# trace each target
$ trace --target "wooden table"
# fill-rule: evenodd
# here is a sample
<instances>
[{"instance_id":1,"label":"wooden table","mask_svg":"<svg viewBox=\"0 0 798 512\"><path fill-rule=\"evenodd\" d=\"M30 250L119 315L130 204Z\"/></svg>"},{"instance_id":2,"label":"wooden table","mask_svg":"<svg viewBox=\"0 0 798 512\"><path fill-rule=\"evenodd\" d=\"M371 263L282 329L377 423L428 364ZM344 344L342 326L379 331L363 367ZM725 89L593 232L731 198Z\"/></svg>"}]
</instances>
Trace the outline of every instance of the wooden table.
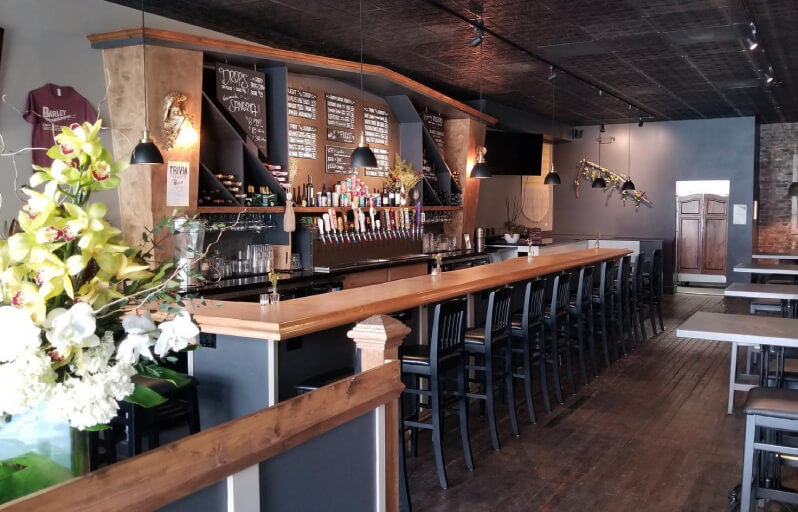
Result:
<instances>
[{"instance_id":1,"label":"wooden table","mask_svg":"<svg viewBox=\"0 0 798 512\"><path fill-rule=\"evenodd\" d=\"M760 253L758 254L753 254L752 257L754 259L766 259L789 260L798 260L798 254L774 253Z\"/></svg>"},{"instance_id":2,"label":"wooden table","mask_svg":"<svg viewBox=\"0 0 798 512\"><path fill-rule=\"evenodd\" d=\"M761 263L740 263L734 267L734 272L755 274L782 275L787 275L798 276L798 265L765 264Z\"/></svg>"},{"instance_id":3,"label":"wooden table","mask_svg":"<svg viewBox=\"0 0 798 512\"><path fill-rule=\"evenodd\" d=\"M678 337L728 342L732 345L731 355L728 413L732 413L734 393L735 390L747 391L760 383L738 383L736 377L737 353L737 345L766 345L782 347L798 348L798 320L794 319L765 316L697 312L678 327L676 333Z\"/></svg>"},{"instance_id":4,"label":"wooden table","mask_svg":"<svg viewBox=\"0 0 798 512\"><path fill-rule=\"evenodd\" d=\"M798 300L798 286L787 284L738 283L734 283L725 289L724 296L729 297L756 299L774 299L782 301L782 314L786 317L796 317L796 311L795 305Z\"/></svg>"}]
</instances>

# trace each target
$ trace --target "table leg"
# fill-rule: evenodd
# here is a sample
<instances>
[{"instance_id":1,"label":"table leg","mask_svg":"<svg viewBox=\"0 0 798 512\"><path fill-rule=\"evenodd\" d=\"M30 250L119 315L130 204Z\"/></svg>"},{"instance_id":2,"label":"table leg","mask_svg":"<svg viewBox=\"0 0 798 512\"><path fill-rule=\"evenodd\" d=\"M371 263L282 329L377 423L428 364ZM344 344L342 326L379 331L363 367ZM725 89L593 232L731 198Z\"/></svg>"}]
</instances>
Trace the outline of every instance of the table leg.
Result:
<instances>
[{"instance_id":1,"label":"table leg","mask_svg":"<svg viewBox=\"0 0 798 512\"><path fill-rule=\"evenodd\" d=\"M733 411L735 387L736 381L736 376L738 353L738 347L736 342L732 342L731 349L729 391L727 414L731 415Z\"/></svg>"}]
</instances>

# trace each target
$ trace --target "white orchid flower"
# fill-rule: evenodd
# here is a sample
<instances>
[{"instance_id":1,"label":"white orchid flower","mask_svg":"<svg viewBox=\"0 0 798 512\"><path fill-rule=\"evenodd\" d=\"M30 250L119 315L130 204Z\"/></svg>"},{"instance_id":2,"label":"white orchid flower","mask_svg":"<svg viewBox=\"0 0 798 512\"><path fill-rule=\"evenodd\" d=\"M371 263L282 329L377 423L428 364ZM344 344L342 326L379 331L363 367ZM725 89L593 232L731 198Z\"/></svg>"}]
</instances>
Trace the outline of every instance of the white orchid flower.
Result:
<instances>
[{"instance_id":1,"label":"white orchid flower","mask_svg":"<svg viewBox=\"0 0 798 512\"><path fill-rule=\"evenodd\" d=\"M143 314L139 315L132 313L123 317L122 322L123 329L129 334L138 334L153 333L157 328L153 320L149 311L145 311Z\"/></svg>"},{"instance_id":2,"label":"white orchid flower","mask_svg":"<svg viewBox=\"0 0 798 512\"><path fill-rule=\"evenodd\" d=\"M163 322L159 325L161 332L155 346L155 353L161 358L170 351L178 351L186 348L188 345L200 332L198 327L191 319L190 315L186 311L181 311L171 320Z\"/></svg>"},{"instance_id":3,"label":"white orchid flower","mask_svg":"<svg viewBox=\"0 0 798 512\"><path fill-rule=\"evenodd\" d=\"M151 361L153 358L150 348L155 342L151 336L147 334L137 334L129 333L120 343L117 349L116 356L117 361L122 364L132 366L137 364L142 357Z\"/></svg>"},{"instance_id":4,"label":"white orchid flower","mask_svg":"<svg viewBox=\"0 0 798 512\"><path fill-rule=\"evenodd\" d=\"M0 362L11 362L26 353L32 353L41 345L41 331L33 322L29 313L24 310L11 306L2 306L0 309L0 323L6 332L0 341Z\"/></svg>"},{"instance_id":5,"label":"white orchid flower","mask_svg":"<svg viewBox=\"0 0 798 512\"><path fill-rule=\"evenodd\" d=\"M48 340L62 357L69 357L73 348L87 348L99 345L100 340L96 333L96 321L92 307L85 303L76 303L68 310L61 308L54 309L49 312L44 323L46 335Z\"/></svg>"}]
</instances>

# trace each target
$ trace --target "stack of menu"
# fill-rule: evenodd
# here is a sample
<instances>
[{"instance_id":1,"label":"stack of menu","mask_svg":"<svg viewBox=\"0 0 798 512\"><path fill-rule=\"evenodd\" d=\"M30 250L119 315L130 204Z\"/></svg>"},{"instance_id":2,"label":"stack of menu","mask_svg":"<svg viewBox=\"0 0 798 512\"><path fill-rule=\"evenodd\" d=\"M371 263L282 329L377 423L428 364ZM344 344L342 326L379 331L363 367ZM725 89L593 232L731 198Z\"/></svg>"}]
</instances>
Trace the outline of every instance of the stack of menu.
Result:
<instances>
[{"instance_id":1,"label":"stack of menu","mask_svg":"<svg viewBox=\"0 0 798 512\"><path fill-rule=\"evenodd\" d=\"M529 244L532 245L538 245L538 246L542 245L542 233L540 228L529 228Z\"/></svg>"}]
</instances>

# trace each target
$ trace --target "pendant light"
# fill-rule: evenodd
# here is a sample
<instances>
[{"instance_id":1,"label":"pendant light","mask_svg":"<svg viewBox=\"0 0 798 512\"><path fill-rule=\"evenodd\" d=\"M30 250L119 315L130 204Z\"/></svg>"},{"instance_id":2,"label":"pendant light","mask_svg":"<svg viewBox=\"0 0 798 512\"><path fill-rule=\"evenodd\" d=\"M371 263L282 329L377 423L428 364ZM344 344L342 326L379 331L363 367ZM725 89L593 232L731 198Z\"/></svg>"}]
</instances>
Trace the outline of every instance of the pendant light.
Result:
<instances>
[{"instance_id":1,"label":"pendant light","mask_svg":"<svg viewBox=\"0 0 798 512\"><path fill-rule=\"evenodd\" d=\"M544 180L544 185L561 185L561 177L556 173L553 162L554 129L555 111L555 89L553 81L551 84L552 90L552 118L551 125L552 149L550 159L550 169Z\"/></svg>"},{"instance_id":2,"label":"pendant light","mask_svg":"<svg viewBox=\"0 0 798 512\"><path fill-rule=\"evenodd\" d=\"M492 173L485 160L486 148L483 146L478 149L477 160L471 171L470 177L477 179L486 179L492 177ZM484 32L484 27L483 30L479 45L480 49L479 74L479 101L480 115L483 111L483 95L482 86L483 64ZM484 0L483 0L482 5L484 10Z\"/></svg>"},{"instance_id":3,"label":"pendant light","mask_svg":"<svg viewBox=\"0 0 798 512\"><path fill-rule=\"evenodd\" d=\"M149 133L148 124L147 91L146 66L146 44L144 14L144 0L141 0L141 7L142 46L143 54L143 70L144 92L144 109L145 123L141 139L134 148L130 160L130 164L163 164L164 160L161 153L150 137Z\"/></svg>"},{"instance_id":4,"label":"pendant light","mask_svg":"<svg viewBox=\"0 0 798 512\"><path fill-rule=\"evenodd\" d=\"M374 168L378 167L376 157L366 141L365 136L365 122L364 122L358 147L353 151L350 157L350 166L354 168ZM359 5L360 50L360 78L361 100L361 110L365 110L364 99L363 70L363 40L362 7L362 0L360 0Z\"/></svg>"},{"instance_id":5,"label":"pendant light","mask_svg":"<svg viewBox=\"0 0 798 512\"><path fill-rule=\"evenodd\" d=\"M607 186L606 180L603 178L601 168L601 137L599 134L598 143L598 168L599 166L598 175L594 179L592 183L592 188L598 188L605 189Z\"/></svg>"},{"instance_id":6,"label":"pendant light","mask_svg":"<svg viewBox=\"0 0 798 512\"><path fill-rule=\"evenodd\" d=\"M635 186L631 179L631 168L630 164L631 160L631 129L632 121L630 117L628 124L628 153L627 176L627 180L623 183L622 188L623 191L635 191ZM630 113L632 107L629 105Z\"/></svg>"}]
</instances>

